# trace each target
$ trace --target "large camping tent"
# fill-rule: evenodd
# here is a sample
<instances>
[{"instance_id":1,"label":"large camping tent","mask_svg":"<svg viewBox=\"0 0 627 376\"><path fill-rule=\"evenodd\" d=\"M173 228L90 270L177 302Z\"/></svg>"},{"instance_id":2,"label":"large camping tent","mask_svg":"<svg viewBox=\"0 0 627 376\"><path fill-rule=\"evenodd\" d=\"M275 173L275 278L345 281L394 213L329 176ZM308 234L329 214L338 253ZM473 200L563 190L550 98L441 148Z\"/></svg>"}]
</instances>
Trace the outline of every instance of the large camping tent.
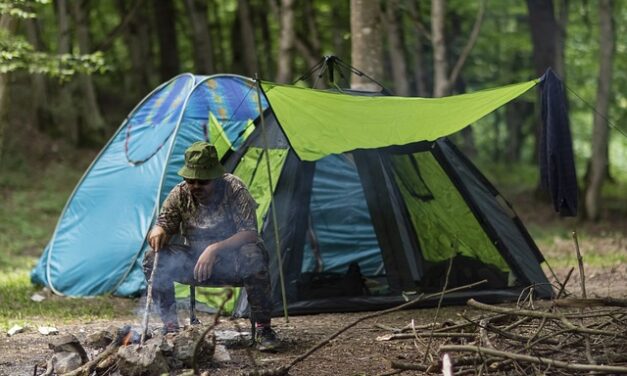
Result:
<instances>
[{"instance_id":1,"label":"large camping tent","mask_svg":"<svg viewBox=\"0 0 627 376\"><path fill-rule=\"evenodd\" d=\"M541 267L542 256L511 207L473 165L444 136L452 134L534 87L538 80L468 94L437 99L353 95L266 83L258 91L251 79L229 75L203 77L184 74L164 84L144 99L133 111L82 178L63 211L52 238L32 275L33 281L47 285L56 293L73 296L87 296L108 293L125 296L140 293L145 287L140 261L146 249L145 237L164 198L177 181L184 149L195 140L208 140L217 144L226 167L245 181L259 205L257 209L260 231L271 256L271 270L277 314L282 304L277 255L281 255L287 303L290 313L375 309L399 303L407 294L441 289L447 269L452 268L449 287L487 278L488 283L447 298L452 303L475 295L491 301L514 299L530 284L541 298L551 296L551 289ZM235 313L246 313L245 294L240 294Z\"/></svg>"}]
</instances>

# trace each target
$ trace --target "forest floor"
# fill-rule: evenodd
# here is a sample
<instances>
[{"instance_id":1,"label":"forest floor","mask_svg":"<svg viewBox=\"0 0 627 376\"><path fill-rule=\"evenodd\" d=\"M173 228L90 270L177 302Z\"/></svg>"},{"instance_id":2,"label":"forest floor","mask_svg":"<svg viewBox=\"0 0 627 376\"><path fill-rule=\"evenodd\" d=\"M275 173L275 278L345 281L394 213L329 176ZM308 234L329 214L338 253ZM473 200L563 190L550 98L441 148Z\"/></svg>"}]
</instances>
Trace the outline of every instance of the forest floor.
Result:
<instances>
[{"instance_id":1,"label":"forest floor","mask_svg":"<svg viewBox=\"0 0 627 376\"><path fill-rule=\"evenodd\" d=\"M379 323L400 329L414 320L417 325L433 322L435 309L417 309L396 312L364 321L342 334L291 370L289 375L378 375L390 370L390 360L420 361L420 347L425 343L416 345L412 340L376 341L377 337L389 332L374 326ZM270 368L284 365L316 344L365 313L345 313L341 314L324 314L290 317L288 324L282 317L274 319L273 324L282 341L282 347L277 353L262 353L242 345L227 346L231 361L216 364L209 370L211 375L235 375L255 367ZM0 375L34 375L35 365L39 365L39 374L44 371L42 367L53 354L48 347L50 337L41 335L34 327L24 332L11 337L3 336L0 340ZM74 334L82 343L89 334L113 325L119 327L129 324L139 328L141 321L141 316L126 313L140 307L139 300L115 299L121 313L115 319L86 322L73 322L56 326L60 334ZM623 264L607 270L603 269L589 268L586 283L589 296L606 296L609 290L613 297L627 298L627 265ZM458 307L451 306L440 309L438 323L448 319L459 320L458 314L465 311L470 317L479 313L469 307ZM249 330L248 320L242 319L234 320L224 318L217 327L217 331ZM576 277L569 282L573 294L578 295ZM567 272L567 268L559 268L555 271L562 280ZM209 322L213 319L207 314L200 313L200 321ZM402 374L421 374L417 371L407 371ZM548 305L548 302L536 302L539 306ZM154 317L151 321L155 326L158 319ZM186 315L181 311L181 322ZM433 347L438 346L438 341L434 341Z\"/></svg>"},{"instance_id":2,"label":"forest floor","mask_svg":"<svg viewBox=\"0 0 627 376\"><path fill-rule=\"evenodd\" d=\"M420 361L420 345L408 340L388 341L377 341L376 337L387 333L376 327L377 323L399 328L407 326L413 319L417 325L433 322L436 309L417 309L401 311L364 321L342 334L291 370L289 375L377 375L390 371L390 360ZM284 365L348 323L367 313L344 313L340 314L325 314L290 317L288 324L283 318L274 319L273 323L283 343L282 349L276 353L261 353L244 346L226 347L232 361L216 364L209 372L213 375L234 375L254 367L270 368ZM627 264L615 252L624 255L627 245L624 234L603 230L596 237L589 234L579 242L584 253L594 245L594 256L591 263L585 264L586 286L588 297L604 297L627 298ZM0 376L34 375L35 365L39 365L39 374L44 371L42 367L53 353L48 347L50 337L39 334L35 327L28 327L26 331L10 337L3 334L0 340ZM143 303L136 299L110 298L113 302L115 313L111 319L87 321L83 320L68 320L56 326L60 334L74 334L81 342L89 334L113 325L119 327L129 324L139 328L142 317L128 312L138 312ZM553 269L562 282L570 268L576 266L573 256L574 248L572 241L553 239L553 245L544 252L554 262ZM474 311L470 307L442 307L439 313L438 323L448 319L459 320L458 314L465 311L472 315ZM217 331L248 330L248 322L242 319L236 320L224 318L217 327ZM568 290L575 296L581 296L578 272L576 268L568 284ZM46 316L30 318L30 322L47 322ZM200 319L205 322L210 322L211 316L200 313ZM402 374L422 374L417 371L407 371ZM53 300L64 299L56 296L48 297ZM155 326L158 319L154 317L151 321ZM181 311L181 322L185 317L185 313ZM611 260L604 263L598 260Z\"/></svg>"}]
</instances>

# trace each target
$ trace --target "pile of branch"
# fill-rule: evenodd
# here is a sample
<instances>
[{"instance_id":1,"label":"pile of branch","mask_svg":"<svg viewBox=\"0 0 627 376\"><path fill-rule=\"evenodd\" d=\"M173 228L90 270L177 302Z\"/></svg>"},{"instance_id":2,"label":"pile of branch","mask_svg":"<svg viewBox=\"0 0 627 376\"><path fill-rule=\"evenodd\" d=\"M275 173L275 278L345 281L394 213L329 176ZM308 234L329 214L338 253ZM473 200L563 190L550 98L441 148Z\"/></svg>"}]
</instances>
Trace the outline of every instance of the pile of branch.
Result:
<instances>
[{"instance_id":1,"label":"pile of branch","mask_svg":"<svg viewBox=\"0 0 627 376\"><path fill-rule=\"evenodd\" d=\"M399 329L381 325L377 326L390 332L376 338L380 341L401 340L413 340L418 350L424 357L421 361L413 362L391 361L393 370L390 374L397 374L407 370L459 375L470 374L586 374L591 372L599 374L627 374L627 301L618 299L568 299L554 300L549 307L537 308L531 300L524 305L513 308L486 304L470 299L467 305L481 312L471 317L466 313L459 314L462 320L418 327L412 325ZM427 345L427 341L433 342L433 346Z\"/></svg>"}]
</instances>

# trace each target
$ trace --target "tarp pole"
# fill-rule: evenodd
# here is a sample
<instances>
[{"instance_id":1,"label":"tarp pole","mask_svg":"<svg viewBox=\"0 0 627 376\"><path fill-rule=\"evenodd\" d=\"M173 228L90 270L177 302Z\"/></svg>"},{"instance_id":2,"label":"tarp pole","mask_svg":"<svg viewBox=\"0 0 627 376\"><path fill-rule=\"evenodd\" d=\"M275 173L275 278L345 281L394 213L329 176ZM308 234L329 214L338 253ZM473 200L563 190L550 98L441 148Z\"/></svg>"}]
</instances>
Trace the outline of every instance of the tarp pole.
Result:
<instances>
[{"instance_id":1,"label":"tarp pole","mask_svg":"<svg viewBox=\"0 0 627 376\"><path fill-rule=\"evenodd\" d=\"M270 198L270 203L274 233L276 254L278 265L281 289L284 317L288 324L289 320L287 308L287 302L282 258L281 253L279 233L277 222L276 209L274 201L273 182L271 171L271 165L269 157L269 150L265 124L265 120L262 105L260 80L256 77L257 96L258 102L259 114L261 122L263 142L265 150L267 171L268 175Z\"/></svg>"}]
</instances>

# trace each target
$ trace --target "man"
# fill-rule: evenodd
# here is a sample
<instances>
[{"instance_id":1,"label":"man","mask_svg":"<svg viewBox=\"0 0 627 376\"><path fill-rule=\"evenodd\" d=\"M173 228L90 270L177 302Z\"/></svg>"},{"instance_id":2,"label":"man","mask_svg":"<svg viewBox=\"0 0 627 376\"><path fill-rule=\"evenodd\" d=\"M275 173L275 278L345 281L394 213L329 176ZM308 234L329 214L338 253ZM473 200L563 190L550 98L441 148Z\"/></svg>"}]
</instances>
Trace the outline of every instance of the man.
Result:
<instances>
[{"instance_id":1,"label":"man","mask_svg":"<svg viewBox=\"0 0 627 376\"><path fill-rule=\"evenodd\" d=\"M243 285L247 292L251 314L256 323L256 345L262 351L276 348L278 341L270 325L272 305L270 293L271 289L268 268L268 256L262 241L258 235L255 209L256 203L241 180L225 171L219 161L215 147L207 142L196 142L185 151L185 165L177 172L185 180L173 188L164 203L155 225L147 236L151 250L144 259L144 272L148 280L152 269L155 251L160 254L154 277L152 291L166 332L176 332L178 328L173 282L209 286L232 285ZM180 234L186 244L168 244L174 234Z\"/></svg>"}]
</instances>

